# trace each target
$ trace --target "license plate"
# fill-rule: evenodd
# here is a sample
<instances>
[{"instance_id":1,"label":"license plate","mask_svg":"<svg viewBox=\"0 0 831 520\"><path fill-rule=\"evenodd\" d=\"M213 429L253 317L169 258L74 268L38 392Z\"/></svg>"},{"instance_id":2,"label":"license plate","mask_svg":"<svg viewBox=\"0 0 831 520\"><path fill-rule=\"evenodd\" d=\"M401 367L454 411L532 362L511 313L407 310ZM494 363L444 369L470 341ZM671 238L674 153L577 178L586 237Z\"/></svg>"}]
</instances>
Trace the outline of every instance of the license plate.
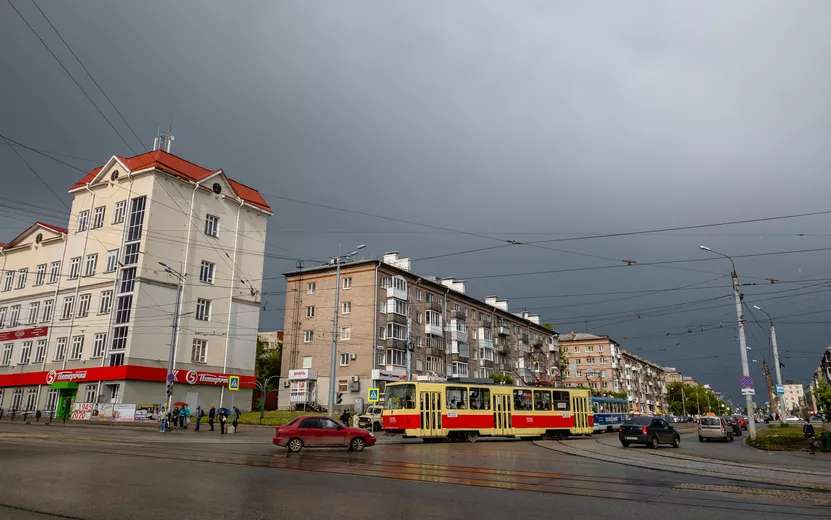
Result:
<instances>
[{"instance_id":1,"label":"license plate","mask_svg":"<svg viewBox=\"0 0 831 520\"><path fill-rule=\"evenodd\" d=\"M626 440L632 441L636 441L637 439L637 437L625 437Z\"/></svg>"}]
</instances>

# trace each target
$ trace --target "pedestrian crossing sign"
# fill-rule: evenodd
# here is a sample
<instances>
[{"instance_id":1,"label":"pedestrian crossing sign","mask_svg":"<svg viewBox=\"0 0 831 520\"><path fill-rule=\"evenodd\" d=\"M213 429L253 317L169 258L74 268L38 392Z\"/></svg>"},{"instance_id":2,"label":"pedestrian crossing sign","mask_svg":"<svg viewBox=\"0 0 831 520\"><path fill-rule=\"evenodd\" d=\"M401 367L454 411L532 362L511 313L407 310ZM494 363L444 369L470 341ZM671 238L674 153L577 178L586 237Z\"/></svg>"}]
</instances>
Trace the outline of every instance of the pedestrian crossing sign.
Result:
<instances>
[{"instance_id":1,"label":"pedestrian crossing sign","mask_svg":"<svg viewBox=\"0 0 831 520\"><path fill-rule=\"evenodd\" d=\"M379 388L369 388L368 391L368 402L374 403L379 401Z\"/></svg>"},{"instance_id":2,"label":"pedestrian crossing sign","mask_svg":"<svg viewBox=\"0 0 831 520\"><path fill-rule=\"evenodd\" d=\"M234 391L239 390L239 376L229 376L228 389Z\"/></svg>"}]
</instances>

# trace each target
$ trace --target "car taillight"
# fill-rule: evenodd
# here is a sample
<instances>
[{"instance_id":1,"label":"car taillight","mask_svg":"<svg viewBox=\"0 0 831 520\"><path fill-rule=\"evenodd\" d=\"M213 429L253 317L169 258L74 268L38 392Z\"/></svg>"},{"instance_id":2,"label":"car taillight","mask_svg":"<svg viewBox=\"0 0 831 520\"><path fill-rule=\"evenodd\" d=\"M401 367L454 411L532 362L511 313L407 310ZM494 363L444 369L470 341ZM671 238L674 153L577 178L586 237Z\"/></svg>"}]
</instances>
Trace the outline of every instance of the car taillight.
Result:
<instances>
[{"instance_id":1,"label":"car taillight","mask_svg":"<svg viewBox=\"0 0 831 520\"><path fill-rule=\"evenodd\" d=\"M647 435L648 432L647 427L643 427L642 430L643 435Z\"/></svg>"},{"instance_id":2,"label":"car taillight","mask_svg":"<svg viewBox=\"0 0 831 520\"><path fill-rule=\"evenodd\" d=\"M281 429L277 428L275 430L275 436L279 436L280 434L280 430Z\"/></svg>"},{"instance_id":3,"label":"car taillight","mask_svg":"<svg viewBox=\"0 0 831 520\"><path fill-rule=\"evenodd\" d=\"M619 432L622 432L622 426L619 427Z\"/></svg>"}]
</instances>

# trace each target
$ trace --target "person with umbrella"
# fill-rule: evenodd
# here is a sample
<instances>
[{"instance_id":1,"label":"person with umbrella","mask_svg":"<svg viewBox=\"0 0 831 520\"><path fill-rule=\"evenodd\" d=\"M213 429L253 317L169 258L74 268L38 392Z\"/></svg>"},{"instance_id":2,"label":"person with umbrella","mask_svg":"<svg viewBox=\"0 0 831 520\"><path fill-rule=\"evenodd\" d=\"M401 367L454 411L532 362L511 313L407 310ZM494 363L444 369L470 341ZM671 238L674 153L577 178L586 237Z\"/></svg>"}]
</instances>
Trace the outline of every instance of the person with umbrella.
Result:
<instances>
[{"instance_id":1,"label":"person with umbrella","mask_svg":"<svg viewBox=\"0 0 831 520\"><path fill-rule=\"evenodd\" d=\"M214 405L215 404L211 404L208 416L208 423L210 427L210 431L214 431L214 420L216 415L216 411Z\"/></svg>"},{"instance_id":2,"label":"person with umbrella","mask_svg":"<svg viewBox=\"0 0 831 520\"><path fill-rule=\"evenodd\" d=\"M184 414L183 416L184 407L188 404L182 401L173 403L174 408L173 411L172 424L171 428L176 428L181 427L184 421ZM178 407L182 407L181 409Z\"/></svg>"},{"instance_id":3,"label":"person with umbrella","mask_svg":"<svg viewBox=\"0 0 831 520\"><path fill-rule=\"evenodd\" d=\"M220 426L221 434L225 434L225 425L228 419L229 411L227 408L220 408L219 413L219 422Z\"/></svg>"},{"instance_id":4,"label":"person with umbrella","mask_svg":"<svg viewBox=\"0 0 831 520\"><path fill-rule=\"evenodd\" d=\"M174 428L178 427L179 422L179 411L178 404L174 404L174 408L172 412L172 428Z\"/></svg>"},{"instance_id":5,"label":"person with umbrella","mask_svg":"<svg viewBox=\"0 0 831 520\"><path fill-rule=\"evenodd\" d=\"M233 418L233 422L232 422L234 429L234 433L237 433L238 426L238 422L240 418L241 414L240 410L235 406L233 406L233 411L234 413Z\"/></svg>"}]
</instances>

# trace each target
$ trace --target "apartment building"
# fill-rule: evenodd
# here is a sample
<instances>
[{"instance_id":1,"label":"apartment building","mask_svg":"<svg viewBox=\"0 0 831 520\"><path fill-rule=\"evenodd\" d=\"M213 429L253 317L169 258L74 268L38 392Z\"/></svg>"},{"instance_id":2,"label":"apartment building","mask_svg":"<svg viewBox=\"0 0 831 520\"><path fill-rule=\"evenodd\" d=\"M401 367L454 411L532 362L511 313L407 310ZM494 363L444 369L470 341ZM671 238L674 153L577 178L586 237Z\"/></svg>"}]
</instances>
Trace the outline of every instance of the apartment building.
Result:
<instances>
[{"instance_id":1,"label":"apartment building","mask_svg":"<svg viewBox=\"0 0 831 520\"><path fill-rule=\"evenodd\" d=\"M831 384L831 347L827 347L823 353L822 357L821 357L817 368L812 378L815 387L819 385L820 381L824 381L829 384Z\"/></svg>"},{"instance_id":2,"label":"apartment building","mask_svg":"<svg viewBox=\"0 0 831 520\"><path fill-rule=\"evenodd\" d=\"M672 383L679 383L683 381L683 377L681 373L677 369L670 367L661 367L664 374L664 379L666 387Z\"/></svg>"},{"instance_id":3,"label":"apartment building","mask_svg":"<svg viewBox=\"0 0 831 520\"><path fill-rule=\"evenodd\" d=\"M376 387L383 389L386 382L408 380L443 380L449 377L484 378L496 373L509 374L521 383L557 366L558 350L555 332L542 326L537 315L509 313L507 300L489 297L481 301L466 294L464 281L420 276L412 273L410 261L393 252L381 258L341 264L338 312L336 376L335 384L341 406L353 406L365 400L367 388ZM287 407L308 403L327 404L328 398L337 265L332 264L286 273L287 287L282 374L279 407Z\"/></svg>"},{"instance_id":4,"label":"apartment building","mask_svg":"<svg viewBox=\"0 0 831 520\"><path fill-rule=\"evenodd\" d=\"M666 383L664 373L661 366L634 354L622 349L621 353L622 367L622 376L625 380L624 387L630 407L633 412L648 413L661 411L668 412Z\"/></svg>"},{"instance_id":5,"label":"apartment building","mask_svg":"<svg viewBox=\"0 0 831 520\"><path fill-rule=\"evenodd\" d=\"M74 402L161 403L164 399L175 304L181 313L175 331L173 399L200 405L229 404L228 375L241 375L241 390L232 393L239 407L251 402L266 222L272 211L259 192L227 177L223 170L209 170L159 149L133 157L113 156L69 188L73 198L67 229L38 221L0 249L0 408L23 410L56 410Z\"/></svg>"},{"instance_id":6,"label":"apartment building","mask_svg":"<svg viewBox=\"0 0 831 520\"><path fill-rule=\"evenodd\" d=\"M568 361L568 370L563 376L563 382L566 387L586 386L602 393L624 391L620 368L621 362L621 354L620 345L607 336L572 332L559 337L560 344Z\"/></svg>"},{"instance_id":7,"label":"apartment building","mask_svg":"<svg viewBox=\"0 0 831 520\"><path fill-rule=\"evenodd\" d=\"M280 347L283 343L284 339L284 335L282 330L277 330L275 331L269 331L259 332L258 335L259 340L265 343L266 350L274 350Z\"/></svg>"},{"instance_id":8,"label":"apartment building","mask_svg":"<svg viewBox=\"0 0 831 520\"><path fill-rule=\"evenodd\" d=\"M803 385L795 382L796 381L787 381L783 384L785 394L781 397L786 411L791 412L798 412L801 408L801 407L806 405L805 394Z\"/></svg>"}]
</instances>

